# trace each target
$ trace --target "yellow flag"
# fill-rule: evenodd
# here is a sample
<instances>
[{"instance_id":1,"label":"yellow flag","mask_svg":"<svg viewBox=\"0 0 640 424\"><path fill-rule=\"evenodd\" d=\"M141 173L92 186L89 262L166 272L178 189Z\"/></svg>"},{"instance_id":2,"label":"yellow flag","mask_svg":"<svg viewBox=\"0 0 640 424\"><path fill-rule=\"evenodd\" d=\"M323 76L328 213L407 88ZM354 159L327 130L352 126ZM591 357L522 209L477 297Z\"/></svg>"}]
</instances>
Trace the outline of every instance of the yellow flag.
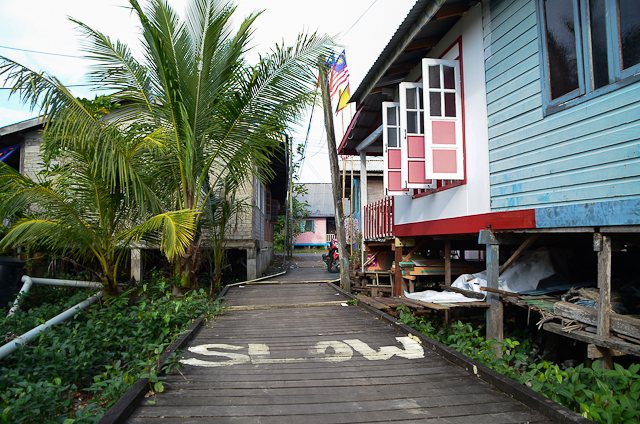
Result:
<instances>
[{"instance_id":1,"label":"yellow flag","mask_svg":"<svg viewBox=\"0 0 640 424\"><path fill-rule=\"evenodd\" d=\"M350 92L349 85L348 83L344 91L339 91L340 94L336 114L341 110L346 107L349 102L350 98Z\"/></svg>"}]
</instances>

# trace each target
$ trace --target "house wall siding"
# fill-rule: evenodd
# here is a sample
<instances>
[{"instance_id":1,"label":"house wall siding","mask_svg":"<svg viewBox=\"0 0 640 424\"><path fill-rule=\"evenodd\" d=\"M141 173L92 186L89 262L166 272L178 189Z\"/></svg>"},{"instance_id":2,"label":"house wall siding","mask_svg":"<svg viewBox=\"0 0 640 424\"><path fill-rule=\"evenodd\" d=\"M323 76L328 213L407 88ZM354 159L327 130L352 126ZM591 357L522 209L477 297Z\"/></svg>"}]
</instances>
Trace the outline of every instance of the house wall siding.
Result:
<instances>
[{"instance_id":1,"label":"house wall siding","mask_svg":"<svg viewBox=\"0 0 640 424\"><path fill-rule=\"evenodd\" d=\"M492 0L483 2L483 24L489 144L491 211L550 207L603 201L640 200L640 83L636 83L547 116L543 117L539 47L535 0Z\"/></svg>"}]
</instances>

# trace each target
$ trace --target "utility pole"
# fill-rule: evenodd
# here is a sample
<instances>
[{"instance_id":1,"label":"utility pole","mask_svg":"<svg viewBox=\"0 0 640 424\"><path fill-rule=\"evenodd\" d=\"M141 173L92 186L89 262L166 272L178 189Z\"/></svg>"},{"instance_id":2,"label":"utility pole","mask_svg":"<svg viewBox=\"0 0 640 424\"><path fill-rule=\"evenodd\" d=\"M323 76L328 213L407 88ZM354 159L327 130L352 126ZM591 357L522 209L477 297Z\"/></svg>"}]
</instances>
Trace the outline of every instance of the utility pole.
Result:
<instances>
[{"instance_id":1,"label":"utility pole","mask_svg":"<svg viewBox=\"0 0 640 424\"><path fill-rule=\"evenodd\" d=\"M339 172L337 152L335 138L333 118L326 68L325 62L321 59L319 70L319 81L322 94L324 116L332 180L332 189L335 209L337 214L336 224L339 247L340 265L340 275L341 287L348 292L350 292L350 281L348 269L348 255L346 245L346 237L344 225L344 214L342 198L340 196L340 189Z\"/></svg>"}]
</instances>

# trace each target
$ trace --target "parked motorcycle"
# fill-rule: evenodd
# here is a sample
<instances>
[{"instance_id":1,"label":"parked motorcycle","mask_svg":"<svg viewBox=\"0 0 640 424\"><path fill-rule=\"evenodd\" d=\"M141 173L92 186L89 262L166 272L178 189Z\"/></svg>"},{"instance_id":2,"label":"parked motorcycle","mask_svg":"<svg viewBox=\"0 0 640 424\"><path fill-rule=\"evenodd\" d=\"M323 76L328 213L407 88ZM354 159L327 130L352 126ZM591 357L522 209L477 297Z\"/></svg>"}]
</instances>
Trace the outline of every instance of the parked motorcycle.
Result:
<instances>
[{"instance_id":1,"label":"parked motorcycle","mask_svg":"<svg viewBox=\"0 0 640 424\"><path fill-rule=\"evenodd\" d=\"M329 272L336 273L340 271L340 265L338 249L338 242L335 238L331 240L328 253L322 255L323 260L327 265Z\"/></svg>"}]
</instances>

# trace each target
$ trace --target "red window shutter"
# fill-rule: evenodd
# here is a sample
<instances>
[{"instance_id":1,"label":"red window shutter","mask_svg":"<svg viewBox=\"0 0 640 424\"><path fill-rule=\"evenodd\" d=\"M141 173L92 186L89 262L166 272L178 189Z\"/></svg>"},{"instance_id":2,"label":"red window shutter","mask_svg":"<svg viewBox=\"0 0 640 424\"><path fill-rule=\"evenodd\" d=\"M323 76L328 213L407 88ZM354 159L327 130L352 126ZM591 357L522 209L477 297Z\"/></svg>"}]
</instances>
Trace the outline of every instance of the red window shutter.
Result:
<instances>
[{"instance_id":1,"label":"red window shutter","mask_svg":"<svg viewBox=\"0 0 640 424\"><path fill-rule=\"evenodd\" d=\"M425 144L425 178L448 180L464 180L464 174L462 111L462 105L459 62L455 60L423 59L422 66L425 88L424 92Z\"/></svg>"},{"instance_id":2,"label":"red window shutter","mask_svg":"<svg viewBox=\"0 0 640 424\"><path fill-rule=\"evenodd\" d=\"M399 104L394 102L382 102L383 128L383 148L384 170L383 178L386 195L390 195L407 194L407 190L402 188L402 159L401 144L402 144L400 127Z\"/></svg>"},{"instance_id":3,"label":"red window shutter","mask_svg":"<svg viewBox=\"0 0 640 424\"><path fill-rule=\"evenodd\" d=\"M425 179L425 148L423 84L403 82L399 85L400 115L400 119L402 142L401 148L402 158L401 180L403 188L414 188L422 189L434 187L432 179Z\"/></svg>"}]
</instances>

